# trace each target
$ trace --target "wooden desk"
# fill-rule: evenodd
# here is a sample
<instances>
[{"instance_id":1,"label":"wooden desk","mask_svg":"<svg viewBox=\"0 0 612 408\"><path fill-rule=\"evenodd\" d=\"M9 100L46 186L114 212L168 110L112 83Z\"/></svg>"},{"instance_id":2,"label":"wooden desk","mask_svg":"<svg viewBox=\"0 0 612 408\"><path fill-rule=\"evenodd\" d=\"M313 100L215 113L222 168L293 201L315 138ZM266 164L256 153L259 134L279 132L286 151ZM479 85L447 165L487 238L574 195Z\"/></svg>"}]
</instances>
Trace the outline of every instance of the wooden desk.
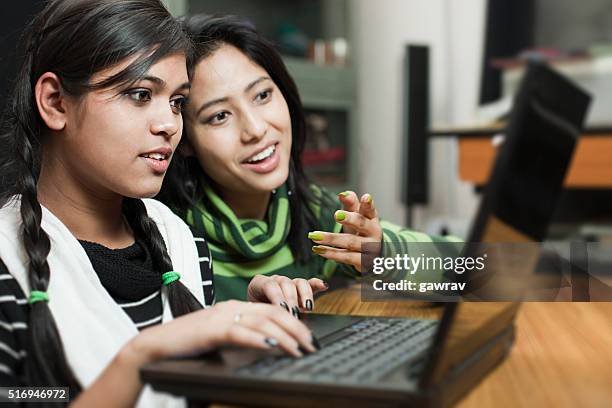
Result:
<instances>
[{"instance_id":1,"label":"wooden desk","mask_svg":"<svg viewBox=\"0 0 612 408\"><path fill-rule=\"evenodd\" d=\"M517 340L509 356L497 369L488 376L457 405L461 408L484 407L607 407L612 404L612 303L522 303L517 322ZM411 316L434 317L440 315L441 310L420 302L361 302L359 287L354 287L328 293L316 299L315 312L383 316Z\"/></svg>"},{"instance_id":2,"label":"wooden desk","mask_svg":"<svg viewBox=\"0 0 612 408\"><path fill-rule=\"evenodd\" d=\"M565 186L569 188L596 189L612 189L612 128L608 127L586 128L579 141L565 181ZM496 154L496 149L491 142L493 134L504 133L504 126L499 124L495 126L467 128L440 128L430 131L430 137L457 137L459 144L459 179L483 186L488 179Z\"/></svg>"},{"instance_id":3,"label":"wooden desk","mask_svg":"<svg viewBox=\"0 0 612 408\"><path fill-rule=\"evenodd\" d=\"M597 136L582 136L577 146L564 183L566 188L591 188L595 189L612 188L612 134ZM485 184L488 179L497 152L490 139L481 137L461 137L459 141L459 179L479 185Z\"/></svg>"}]
</instances>

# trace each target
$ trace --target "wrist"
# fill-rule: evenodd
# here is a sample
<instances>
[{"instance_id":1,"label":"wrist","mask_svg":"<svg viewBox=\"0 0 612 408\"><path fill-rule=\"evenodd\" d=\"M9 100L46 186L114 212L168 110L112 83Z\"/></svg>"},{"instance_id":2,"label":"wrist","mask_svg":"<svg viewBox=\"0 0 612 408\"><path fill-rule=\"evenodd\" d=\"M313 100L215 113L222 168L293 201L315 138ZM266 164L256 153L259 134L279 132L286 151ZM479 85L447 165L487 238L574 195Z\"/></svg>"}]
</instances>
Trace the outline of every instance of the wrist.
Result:
<instances>
[{"instance_id":1,"label":"wrist","mask_svg":"<svg viewBox=\"0 0 612 408\"><path fill-rule=\"evenodd\" d=\"M132 366L136 368L139 368L147 363L155 361L161 358L160 352L155 349L153 343L148 338L148 333L142 332L127 343L120 351L117 358L125 365Z\"/></svg>"}]
</instances>

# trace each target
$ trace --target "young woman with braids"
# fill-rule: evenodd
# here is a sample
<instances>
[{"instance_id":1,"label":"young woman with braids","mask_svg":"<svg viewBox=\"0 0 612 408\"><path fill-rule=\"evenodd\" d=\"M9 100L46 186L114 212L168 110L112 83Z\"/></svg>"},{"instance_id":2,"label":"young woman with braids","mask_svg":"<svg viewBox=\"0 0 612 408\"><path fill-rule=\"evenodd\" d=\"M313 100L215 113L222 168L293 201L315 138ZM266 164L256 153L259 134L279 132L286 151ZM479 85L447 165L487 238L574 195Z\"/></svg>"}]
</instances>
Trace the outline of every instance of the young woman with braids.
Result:
<instances>
[{"instance_id":1,"label":"young woman with braids","mask_svg":"<svg viewBox=\"0 0 612 408\"><path fill-rule=\"evenodd\" d=\"M197 353L228 344L266 349L279 347L294 357L315 350L310 330L278 306L233 301L211 305L209 268L198 264L198 253L189 228L162 203L142 198L156 195L183 128L181 110L189 90L186 59L190 54L190 43L180 27L158 0L50 0L25 31L24 62L14 84L14 92L1 137L0 250L0 385L70 386L73 406L183 406L183 400L154 392L139 381L139 368L145 363L165 357Z\"/></svg>"},{"instance_id":2,"label":"young woman with braids","mask_svg":"<svg viewBox=\"0 0 612 408\"><path fill-rule=\"evenodd\" d=\"M159 198L167 204L193 228L195 236L206 236L211 248L215 274L215 286L218 299L243 298L250 281L250 289L264 289L268 300L307 310L313 307L312 292L325 289L324 284L316 278L327 278L340 269L351 276L357 276L361 270L361 243L394 242L401 246L398 251L406 251L404 243L446 241L450 238L430 236L379 220L372 196L366 193L359 198L352 190L333 196L307 180L300 162L305 140L304 114L296 86L274 46L260 35L252 25L233 16L212 16L198 15L186 19L185 25L195 45L196 55L193 60L190 102L185 111L185 135L164 182Z\"/></svg>"}]
</instances>

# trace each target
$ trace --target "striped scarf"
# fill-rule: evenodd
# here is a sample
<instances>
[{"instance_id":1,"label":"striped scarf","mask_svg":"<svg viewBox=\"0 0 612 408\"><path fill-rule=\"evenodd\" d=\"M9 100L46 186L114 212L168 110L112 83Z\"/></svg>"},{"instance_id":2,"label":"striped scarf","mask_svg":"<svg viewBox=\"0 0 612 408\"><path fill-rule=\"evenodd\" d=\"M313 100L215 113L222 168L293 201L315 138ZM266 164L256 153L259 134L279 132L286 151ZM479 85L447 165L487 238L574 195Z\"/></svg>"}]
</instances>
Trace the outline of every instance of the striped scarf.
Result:
<instances>
[{"instance_id":1,"label":"striped scarf","mask_svg":"<svg viewBox=\"0 0 612 408\"><path fill-rule=\"evenodd\" d=\"M221 198L209 185L204 188L205 196L197 206L188 210L185 221L193 228L194 234L207 239L213 260L216 297L218 301L229 299L245 299L247 286L252 277L258 274L272 275L277 274L294 278L298 277L305 278L320 277L327 278L332 275L336 268L336 263L314 255L306 262L296 263L287 241L291 226L290 205L286 185L282 186L272 194L268 207L265 220L239 219ZM312 203L308 204L316 217L316 230L339 232L342 226L334 221L333 214L340 206L329 208ZM319 197L327 193L313 186L313 193Z\"/></svg>"}]
</instances>

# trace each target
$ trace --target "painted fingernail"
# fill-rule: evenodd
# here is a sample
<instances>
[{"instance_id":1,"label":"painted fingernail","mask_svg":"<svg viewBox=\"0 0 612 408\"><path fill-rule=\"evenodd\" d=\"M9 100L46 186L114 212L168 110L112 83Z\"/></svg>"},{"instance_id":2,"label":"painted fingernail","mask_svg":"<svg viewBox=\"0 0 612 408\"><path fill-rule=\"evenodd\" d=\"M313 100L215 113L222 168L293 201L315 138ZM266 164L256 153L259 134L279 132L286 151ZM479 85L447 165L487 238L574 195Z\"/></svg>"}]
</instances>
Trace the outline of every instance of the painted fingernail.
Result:
<instances>
[{"instance_id":1,"label":"painted fingernail","mask_svg":"<svg viewBox=\"0 0 612 408\"><path fill-rule=\"evenodd\" d=\"M340 211L339 210L336 214L336 220L338 221L342 221L346 219L346 214L344 212Z\"/></svg>"},{"instance_id":2,"label":"painted fingernail","mask_svg":"<svg viewBox=\"0 0 612 408\"><path fill-rule=\"evenodd\" d=\"M326 289L330 288L329 287L329 285L326 281L322 280L323 283Z\"/></svg>"},{"instance_id":3,"label":"painted fingernail","mask_svg":"<svg viewBox=\"0 0 612 408\"><path fill-rule=\"evenodd\" d=\"M300 315L299 310L297 306L295 306L292 308L292 312L293 316L297 318L298 320L300 317Z\"/></svg>"},{"instance_id":4,"label":"painted fingernail","mask_svg":"<svg viewBox=\"0 0 612 408\"><path fill-rule=\"evenodd\" d=\"M323 254L327 251L326 250L324 247L319 246L313 246L312 248L312 252L316 254Z\"/></svg>"},{"instance_id":5,"label":"painted fingernail","mask_svg":"<svg viewBox=\"0 0 612 408\"><path fill-rule=\"evenodd\" d=\"M321 233L317 232L309 232L308 234L308 238L311 240L316 241L320 241L324 239L323 235Z\"/></svg>"},{"instance_id":6,"label":"painted fingernail","mask_svg":"<svg viewBox=\"0 0 612 408\"><path fill-rule=\"evenodd\" d=\"M372 204L373 202L373 196L369 194L368 193L366 200L366 201L368 204Z\"/></svg>"},{"instance_id":7,"label":"painted fingernail","mask_svg":"<svg viewBox=\"0 0 612 408\"><path fill-rule=\"evenodd\" d=\"M346 191L342 192L338 194L343 197L347 197L350 196L350 192Z\"/></svg>"},{"instance_id":8,"label":"painted fingernail","mask_svg":"<svg viewBox=\"0 0 612 408\"><path fill-rule=\"evenodd\" d=\"M300 345L297 348L299 355L299 357L301 357L305 354L309 354L311 353Z\"/></svg>"},{"instance_id":9,"label":"painted fingernail","mask_svg":"<svg viewBox=\"0 0 612 408\"><path fill-rule=\"evenodd\" d=\"M306 299L305 303L305 307L308 311L312 311L313 309L313 301L310 299Z\"/></svg>"},{"instance_id":10,"label":"painted fingernail","mask_svg":"<svg viewBox=\"0 0 612 408\"><path fill-rule=\"evenodd\" d=\"M281 301L283 302L280 302L280 306L285 308L287 312L290 312L289 308L286 302L285 301Z\"/></svg>"},{"instance_id":11,"label":"painted fingernail","mask_svg":"<svg viewBox=\"0 0 612 408\"><path fill-rule=\"evenodd\" d=\"M266 337L264 341L268 346L273 347L279 346L278 345L278 341L275 339L271 337Z\"/></svg>"},{"instance_id":12,"label":"painted fingernail","mask_svg":"<svg viewBox=\"0 0 612 408\"><path fill-rule=\"evenodd\" d=\"M321 350L322 347L321 347L320 343L317 338L316 338L313 333L312 337L311 342L315 349L320 350Z\"/></svg>"}]
</instances>

